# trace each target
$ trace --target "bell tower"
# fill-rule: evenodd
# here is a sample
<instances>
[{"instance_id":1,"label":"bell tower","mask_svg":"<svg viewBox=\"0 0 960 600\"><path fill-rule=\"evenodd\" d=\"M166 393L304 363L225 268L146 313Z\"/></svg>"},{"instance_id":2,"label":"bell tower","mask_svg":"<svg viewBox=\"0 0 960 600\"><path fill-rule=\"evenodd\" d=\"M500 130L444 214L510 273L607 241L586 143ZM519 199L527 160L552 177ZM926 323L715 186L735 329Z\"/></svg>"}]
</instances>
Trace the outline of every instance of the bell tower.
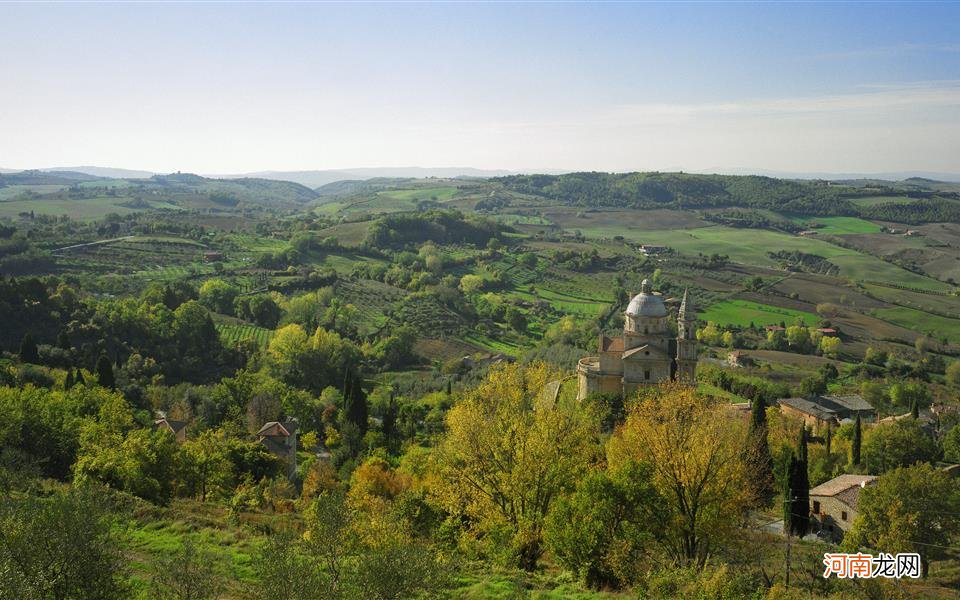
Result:
<instances>
[{"instance_id":1,"label":"bell tower","mask_svg":"<svg viewBox=\"0 0 960 600\"><path fill-rule=\"evenodd\" d=\"M696 315L693 305L688 296L687 290L685 290L678 314L677 320L678 328L676 362L677 366L676 379L687 383L694 383L697 360L697 342L695 332Z\"/></svg>"}]
</instances>

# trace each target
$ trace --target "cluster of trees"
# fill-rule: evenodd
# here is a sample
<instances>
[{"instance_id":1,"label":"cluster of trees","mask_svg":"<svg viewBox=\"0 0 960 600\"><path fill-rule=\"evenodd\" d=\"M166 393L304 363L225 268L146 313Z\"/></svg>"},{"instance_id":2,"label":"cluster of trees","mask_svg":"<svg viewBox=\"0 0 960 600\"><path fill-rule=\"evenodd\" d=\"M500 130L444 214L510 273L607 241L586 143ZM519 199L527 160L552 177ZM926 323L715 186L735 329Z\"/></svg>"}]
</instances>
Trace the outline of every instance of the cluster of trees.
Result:
<instances>
[{"instance_id":1,"label":"cluster of trees","mask_svg":"<svg viewBox=\"0 0 960 600\"><path fill-rule=\"evenodd\" d=\"M397 250L429 241L442 244L472 244L479 247L485 246L490 239L500 239L504 228L493 220L465 215L457 211L445 210L430 210L422 213L407 213L388 215L374 221L368 230L364 244L372 248Z\"/></svg>"}]
</instances>

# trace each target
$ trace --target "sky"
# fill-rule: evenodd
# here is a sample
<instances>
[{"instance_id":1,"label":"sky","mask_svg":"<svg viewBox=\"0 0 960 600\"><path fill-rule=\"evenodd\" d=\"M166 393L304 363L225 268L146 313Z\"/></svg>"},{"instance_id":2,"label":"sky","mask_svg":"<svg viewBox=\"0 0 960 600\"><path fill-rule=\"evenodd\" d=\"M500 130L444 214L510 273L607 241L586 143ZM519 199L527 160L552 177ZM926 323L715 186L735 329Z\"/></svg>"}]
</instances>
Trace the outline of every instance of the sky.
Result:
<instances>
[{"instance_id":1,"label":"sky","mask_svg":"<svg viewBox=\"0 0 960 600\"><path fill-rule=\"evenodd\" d=\"M206 173L411 166L518 170L640 170L829 172L960 171L960 3L199 3L18 3L0 5L0 167L21 168L85 165Z\"/></svg>"}]
</instances>

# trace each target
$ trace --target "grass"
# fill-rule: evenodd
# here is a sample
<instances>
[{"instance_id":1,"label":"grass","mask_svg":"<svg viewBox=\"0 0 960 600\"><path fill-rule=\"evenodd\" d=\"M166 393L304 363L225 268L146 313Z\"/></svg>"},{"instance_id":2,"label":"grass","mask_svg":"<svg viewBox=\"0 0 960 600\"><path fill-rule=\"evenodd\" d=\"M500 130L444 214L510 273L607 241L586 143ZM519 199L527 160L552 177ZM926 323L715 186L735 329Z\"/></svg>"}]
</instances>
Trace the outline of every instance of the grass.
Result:
<instances>
[{"instance_id":1,"label":"grass","mask_svg":"<svg viewBox=\"0 0 960 600\"><path fill-rule=\"evenodd\" d=\"M777 261L768 256L768 252L779 250L795 251L822 256L840 267L840 275L860 280L876 280L929 290L949 290L950 286L942 282L913 273L875 257L850 249L839 247L814 237L804 237L766 230L746 230L723 226L714 226L692 229L639 231L627 228L606 227L597 232L581 229L584 234L605 237L618 233L635 242L667 246L685 255L703 254L708 255L715 253L729 256L732 261L751 265L777 267Z\"/></svg>"},{"instance_id":2,"label":"grass","mask_svg":"<svg viewBox=\"0 0 960 600\"><path fill-rule=\"evenodd\" d=\"M441 202L451 199L458 191L457 187L447 186L438 187L396 190L378 192L378 195L398 200L411 200L415 201L428 200L435 200Z\"/></svg>"},{"instance_id":3,"label":"grass","mask_svg":"<svg viewBox=\"0 0 960 600\"><path fill-rule=\"evenodd\" d=\"M872 206L884 204L909 204L915 201L914 199L903 196L872 196L852 200L852 203L859 206Z\"/></svg>"},{"instance_id":4,"label":"grass","mask_svg":"<svg viewBox=\"0 0 960 600\"><path fill-rule=\"evenodd\" d=\"M789 216L790 221L806 226L810 226L814 230L822 234L836 235L855 234L880 233L880 226L874 223L855 217L836 216L830 217L811 217ZM820 227L813 227L814 224L822 226Z\"/></svg>"},{"instance_id":5,"label":"grass","mask_svg":"<svg viewBox=\"0 0 960 600\"><path fill-rule=\"evenodd\" d=\"M872 315L880 319L920 333L930 334L937 339L946 338L952 342L960 341L960 319L956 319L935 315L911 308L899 307L878 309L871 311Z\"/></svg>"},{"instance_id":6,"label":"grass","mask_svg":"<svg viewBox=\"0 0 960 600\"><path fill-rule=\"evenodd\" d=\"M711 306L699 315L701 319L723 326L727 325L745 327L752 323L758 326L763 325L776 324L783 321L789 325L801 318L808 326L817 323L817 316L811 313L743 300L726 300Z\"/></svg>"},{"instance_id":7,"label":"grass","mask_svg":"<svg viewBox=\"0 0 960 600\"><path fill-rule=\"evenodd\" d=\"M264 347L268 344L275 331L249 324L225 323L217 323L216 328L222 339L230 345L250 339L255 340L260 347Z\"/></svg>"}]
</instances>

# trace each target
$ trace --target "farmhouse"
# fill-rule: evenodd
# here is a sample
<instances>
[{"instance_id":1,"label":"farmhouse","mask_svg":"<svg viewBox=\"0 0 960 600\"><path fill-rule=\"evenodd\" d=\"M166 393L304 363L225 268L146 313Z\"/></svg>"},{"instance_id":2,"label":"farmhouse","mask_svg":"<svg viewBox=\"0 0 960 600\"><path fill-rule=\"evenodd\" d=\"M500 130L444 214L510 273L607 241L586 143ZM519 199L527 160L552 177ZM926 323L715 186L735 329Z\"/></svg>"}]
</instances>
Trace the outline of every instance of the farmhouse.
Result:
<instances>
[{"instance_id":1,"label":"farmhouse","mask_svg":"<svg viewBox=\"0 0 960 600\"><path fill-rule=\"evenodd\" d=\"M846 420L854 420L858 414L863 422L873 422L876 418L876 410L859 395L848 395L846 396L819 396L813 399L797 398L786 398L778 401L782 413L792 415L803 419L806 424L817 430L828 425L837 425Z\"/></svg>"},{"instance_id":2,"label":"farmhouse","mask_svg":"<svg viewBox=\"0 0 960 600\"><path fill-rule=\"evenodd\" d=\"M669 249L668 247L660 245L649 245L645 244L641 245L639 249L641 253L648 256L652 256L661 254L666 253Z\"/></svg>"},{"instance_id":3,"label":"farmhouse","mask_svg":"<svg viewBox=\"0 0 960 600\"><path fill-rule=\"evenodd\" d=\"M624 333L622 337L610 338L600 334L598 346L598 355L585 357L580 360L577 367L579 383L578 399L582 399L593 393L617 393L627 397L640 386L673 380L693 382L697 359L697 347L694 309L685 291L678 313L678 336L674 339L670 333L667 309L660 295L652 292L650 281L644 280L641 285L641 292L632 298L625 312Z\"/></svg>"},{"instance_id":4,"label":"farmhouse","mask_svg":"<svg viewBox=\"0 0 960 600\"><path fill-rule=\"evenodd\" d=\"M288 477L293 478L296 468L297 435L298 423L296 419L288 418L282 423L275 421L265 423L256 434L259 442L270 452L284 460L288 468Z\"/></svg>"},{"instance_id":5,"label":"farmhouse","mask_svg":"<svg viewBox=\"0 0 960 600\"><path fill-rule=\"evenodd\" d=\"M849 530L858 513L858 505L860 493L863 488L874 483L877 477L868 475L843 474L809 490L809 497L811 508L811 518L820 525L821 534L836 541L840 541L845 533Z\"/></svg>"},{"instance_id":6,"label":"farmhouse","mask_svg":"<svg viewBox=\"0 0 960 600\"><path fill-rule=\"evenodd\" d=\"M182 421L172 420L162 416L154 421L154 429L170 431L175 437L178 442L186 441L186 433L187 421Z\"/></svg>"}]
</instances>

